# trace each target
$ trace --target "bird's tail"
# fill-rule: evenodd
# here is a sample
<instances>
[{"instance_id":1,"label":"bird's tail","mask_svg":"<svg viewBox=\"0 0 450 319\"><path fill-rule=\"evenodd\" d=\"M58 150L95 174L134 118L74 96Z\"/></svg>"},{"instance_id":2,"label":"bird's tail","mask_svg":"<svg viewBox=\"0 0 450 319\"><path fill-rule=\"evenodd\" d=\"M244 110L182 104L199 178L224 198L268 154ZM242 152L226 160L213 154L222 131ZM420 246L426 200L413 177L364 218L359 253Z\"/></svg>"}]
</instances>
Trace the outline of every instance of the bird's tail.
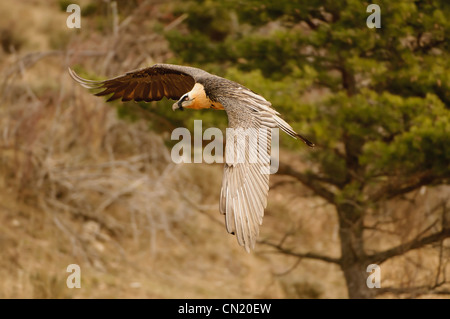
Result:
<instances>
[{"instance_id":1,"label":"bird's tail","mask_svg":"<svg viewBox=\"0 0 450 319\"><path fill-rule=\"evenodd\" d=\"M316 145L310 141L306 138L294 131L294 129L285 121L281 118L275 114L274 119L278 127L293 138L298 138L304 142L304 143L310 147L314 147Z\"/></svg>"}]
</instances>

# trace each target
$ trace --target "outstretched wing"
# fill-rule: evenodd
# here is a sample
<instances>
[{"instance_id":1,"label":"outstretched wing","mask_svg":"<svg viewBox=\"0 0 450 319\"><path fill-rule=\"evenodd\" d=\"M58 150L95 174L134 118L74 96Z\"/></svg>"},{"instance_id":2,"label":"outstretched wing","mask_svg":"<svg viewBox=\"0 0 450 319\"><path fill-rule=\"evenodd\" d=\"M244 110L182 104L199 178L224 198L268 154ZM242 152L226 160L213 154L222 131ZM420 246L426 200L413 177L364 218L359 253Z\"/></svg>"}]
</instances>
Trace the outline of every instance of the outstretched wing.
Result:
<instances>
[{"instance_id":1,"label":"outstretched wing","mask_svg":"<svg viewBox=\"0 0 450 319\"><path fill-rule=\"evenodd\" d=\"M279 128L292 137L301 139L309 146L315 145L294 131L290 125L279 117L279 113L272 108L270 103L261 96L244 87L238 86L232 93L220 101L226 110L230 129L227 129L226 140L226 155L220 201L220 212L225 215L226 225L228 232L236 235L239 244L249 251L254 248L267 204L267 199L269 187L271 135L271 128Z\"/></svg>"},{"instance_id":2,"label":"outstretched wing","mask_svg":"<svg viewBox=\"0 0 450 319\"><path fill-rule=\"evenodd\" d=\"M158 101L165 97L177 100L183 95L191 90L199 77L208 75L208 73L200 69L189 67L167 64L157 64L150 67L131 71L123 75L102 81L93 81L82 78L69 68L69 72L73 79L79 83L84 87L91 89L102 89L104 90L94 95L101 96L112 94L107 101L115 100L121 98L123 102L132 100L139 101Z\"/></svg>"},{"instance_id":3,"label":"outstretched wing","mask_svg":"<svg viewBox=\"0 0 450 319\"><path fill-rule=\"evenodd\" d=\"M269 188L271 129L277 126L274 116L276 112L270 107L270 103L260 96L245 88L238 88L239 92L235 98L229 98L221 102L224 106L228 116L229 126L226 136L226 150L224 170L220 201L220 212L225 215L226 226L228 232L236 235L239 244L249 251L254 248L266 207Z\"/></svg>"}]
</instances>

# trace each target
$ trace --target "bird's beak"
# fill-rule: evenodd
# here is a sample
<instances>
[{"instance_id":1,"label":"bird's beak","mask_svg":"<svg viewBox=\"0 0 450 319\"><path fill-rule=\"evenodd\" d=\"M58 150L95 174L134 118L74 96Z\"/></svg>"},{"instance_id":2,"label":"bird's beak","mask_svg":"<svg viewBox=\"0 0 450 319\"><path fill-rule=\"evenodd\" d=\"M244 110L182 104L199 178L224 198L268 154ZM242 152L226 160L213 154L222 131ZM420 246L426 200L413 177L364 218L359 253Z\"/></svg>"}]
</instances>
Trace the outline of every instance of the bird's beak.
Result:
<instances>
[{"instance_id":1,"label":"bird's beak","mask_svg":"<svg viewBox=\"0 0 450 319\"><path fill-rule=\"evenodd\" d=\"M178 110L178 109L182 111L184 110L182 106L181 107L181 103L182 102L178 101L174 103L172 107L173 112L174 111Z\"/></svg>"}]
</instances>

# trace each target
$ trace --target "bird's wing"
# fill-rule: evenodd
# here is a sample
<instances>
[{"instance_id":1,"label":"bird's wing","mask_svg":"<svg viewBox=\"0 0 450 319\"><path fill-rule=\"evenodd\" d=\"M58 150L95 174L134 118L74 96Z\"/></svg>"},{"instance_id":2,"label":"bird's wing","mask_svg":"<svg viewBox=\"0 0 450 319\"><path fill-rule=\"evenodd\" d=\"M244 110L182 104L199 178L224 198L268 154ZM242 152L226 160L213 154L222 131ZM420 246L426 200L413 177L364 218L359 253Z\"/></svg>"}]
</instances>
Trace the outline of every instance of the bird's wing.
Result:
<instances>
[{"instance_id":1,"label":"bird's wing","mask_svg":"<svg viewBox=\"0 0 450 319\"><path fill-rule=\"evenodd\" d=\"M69 72L73 79L79 83L84 87L91 89L104 89L95 95L102 96L112 94L108 100L109 101L121 98L123 102L132 100L139 101L158 101L165 97L177 100L182 96L193 88L198 78L209 74L207 72L197 68L167 64L156 64L151 67L131 71L123 75L102 81L93 81L82 78L69 68Z\"/></svg>"},{"instance_id":2,"label":"bird's wing","mask_svg":"<svg viewBox=\"0 0 450 319\"><path fill-rule=\"evenodd\" d=\"M240 87L235 98L229 97L220 101L224 106L228 116L229 128L226 133L226 150L224 172L220 200L220 212L225 215L227 231L236 235L239 244L249 251L254 248L267 203L269 184L271 128L277 127L276 112L270 107L270 103L262 97L247 89ZM243 138L242 130L246 130L247 137ZM247 144L244 148L241 144ZM255 160L255 151L257 155Z\"/></svg>"}]
</instances>

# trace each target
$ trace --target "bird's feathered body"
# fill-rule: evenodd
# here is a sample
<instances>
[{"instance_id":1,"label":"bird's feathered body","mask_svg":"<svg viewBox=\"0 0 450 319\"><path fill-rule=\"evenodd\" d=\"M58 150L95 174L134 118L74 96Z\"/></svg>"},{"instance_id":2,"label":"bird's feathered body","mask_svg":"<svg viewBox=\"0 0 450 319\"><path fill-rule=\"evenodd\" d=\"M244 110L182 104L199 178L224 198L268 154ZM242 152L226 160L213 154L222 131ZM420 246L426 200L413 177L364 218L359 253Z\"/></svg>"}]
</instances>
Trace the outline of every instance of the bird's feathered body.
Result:
<instances>
[{"instance_id":1,"label":"bird's feathered body","mask_svg":"<svg viewBox=\"0 0 450 319\"><path fill-rule=\"evenodd\" d=\"M265 98L238 83L209 73L197 68L167 64L156 64L154 66L129 72L124 75L103 81L92 81L81 78L69 69L71 76L84 87L104 90L96 94L100 96L112 94L108 101L120 98L124 101L157 101L165 97L178 100L173 106L173 110L186 108L226 110L229 127L235 130L227 130L224 171L219 208L221 213L225 215L226 227L228 232L236 235L239 243L248 251L254 247L267 203L269 186L270 146L270 128L279 128L294 138L299 138L311 147L313 144L293 130L291 126L282 119ZM254 160L250 160L252 148L258 150L258 155ZM242 147L241 143L247 143L250 147ZM265 138L261 139L260 133L265 132ZM242 131L247 134L242 140Z\"/></svg>"}]
</instances>

